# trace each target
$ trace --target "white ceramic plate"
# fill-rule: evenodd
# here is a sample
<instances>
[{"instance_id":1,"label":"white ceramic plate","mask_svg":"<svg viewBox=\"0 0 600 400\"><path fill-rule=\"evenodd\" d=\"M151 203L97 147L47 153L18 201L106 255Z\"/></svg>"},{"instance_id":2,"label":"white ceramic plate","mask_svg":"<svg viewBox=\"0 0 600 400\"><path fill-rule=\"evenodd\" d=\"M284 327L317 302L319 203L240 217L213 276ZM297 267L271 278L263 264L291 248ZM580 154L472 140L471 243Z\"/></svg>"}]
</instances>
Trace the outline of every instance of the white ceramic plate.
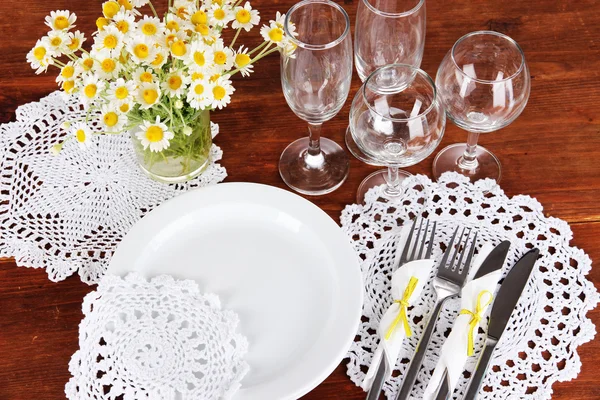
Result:
<instances>
[{"instance_id":1,"label":"white ceramic plate","mask_svg":"<svg viewBox=\"0 0 600 400\"><path fill-rule=\"evenodd\" d=\"M216 293L221 299L223 307L234 310L240 317L240 331L248 338L250 346L247 358L251 368L234 399L239 400L274 400L295 399L309 392L327 377L344 357L356 333L361 313L363 289L358 259L347 237L328 215L309 201L287 191L264 185L244 183L225 183L189 192L165 203L140 220L125 237L113 257L108 272L120 275L135 271L149 277L161 274L170 274L179 279L193 279L198 282L202 291Z\"/></svg>"}]
</instances>

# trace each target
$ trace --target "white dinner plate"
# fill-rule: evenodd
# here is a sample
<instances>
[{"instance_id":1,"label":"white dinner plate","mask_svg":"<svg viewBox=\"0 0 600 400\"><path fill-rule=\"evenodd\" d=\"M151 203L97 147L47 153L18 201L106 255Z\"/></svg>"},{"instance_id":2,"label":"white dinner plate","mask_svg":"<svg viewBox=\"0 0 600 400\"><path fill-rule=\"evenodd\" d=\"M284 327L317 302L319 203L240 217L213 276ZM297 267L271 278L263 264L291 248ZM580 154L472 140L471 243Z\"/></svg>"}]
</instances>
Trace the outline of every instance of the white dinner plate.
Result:
<instances>
[{"instance_id":1,"label":"white dinner plate","mask_svg":"<svg viewBox=\"0 0 600 400\"><path fill-rule=\"evenodd\" d=\"M195 279L202 291L218 294L224 308L235 310L240 318L239 331L248 338L250 371L242 381L242 389L235 395L235 400L274 400L295 399L309 392L326 378L344 357L356 333L361 313L363 294L362 280L357 256L348 238L328 215L309 201L287 191L264 185L244 183L224 183L188 192L161 205L138 222L125 237L113 256L108 272L119 275L135 271L147 277L168 273L179 279Z\"/></svg>"}]
</instances>

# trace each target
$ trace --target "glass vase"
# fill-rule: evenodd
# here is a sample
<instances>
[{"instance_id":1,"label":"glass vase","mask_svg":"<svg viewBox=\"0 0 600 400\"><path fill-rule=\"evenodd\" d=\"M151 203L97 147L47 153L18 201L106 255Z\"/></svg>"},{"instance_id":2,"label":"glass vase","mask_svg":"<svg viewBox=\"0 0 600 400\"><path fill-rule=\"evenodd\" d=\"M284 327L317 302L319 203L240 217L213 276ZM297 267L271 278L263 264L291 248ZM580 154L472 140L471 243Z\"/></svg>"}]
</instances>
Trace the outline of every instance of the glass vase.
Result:
<instances>
[{"instance_id":1,"label":"glass vase","mask_svg":"<svg viewBox=\"0 0 600 400\"><path fill-rule=\"evenodd\" d=\"M181 124L171 127L174 137L170 140L168 148L158 152L151 151L149 147L145 149L137 135L137 130L130 131L131 138L140 168L149 176L155 180L165 183L181 183L192 179L204 172L210 161L210 152L212 144L212 138L210 122L210 110L205 110L200 112L192 124L188 125L191 131Z\"/></svg>"}]
</instances>

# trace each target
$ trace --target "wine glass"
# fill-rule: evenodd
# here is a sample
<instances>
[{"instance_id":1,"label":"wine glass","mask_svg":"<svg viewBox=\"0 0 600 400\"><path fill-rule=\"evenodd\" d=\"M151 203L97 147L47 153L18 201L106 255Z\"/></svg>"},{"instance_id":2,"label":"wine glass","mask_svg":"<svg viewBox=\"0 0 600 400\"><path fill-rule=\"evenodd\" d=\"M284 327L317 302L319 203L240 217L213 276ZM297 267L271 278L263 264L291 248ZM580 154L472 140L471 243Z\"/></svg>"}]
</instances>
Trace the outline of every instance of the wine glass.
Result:
<instances>
[{"instance_id":1,"label":"wine glass","mask_svg":"<svg viewBox=\"0 0 600 400\"><path fill-rule=\"evenodd\" d=\"M433 163L433 174L436 179L445 171L457 171L474 181L484 178L491 178L499 182L501 178L501 164L495 155L477 144L480 133L492 132L507 126L519 116L525 107L530 93L530 76L522 49L514 40L503 34L491 31L477 31L466 35L459 39L445 57L438 70L436 80L440 97L445 106L448 117L459 127L469 132L467 143L450 145L439 152Z\"/></svg>"},{"instance_id":2,"label":"wine glass","mask_svg":"<svg viewBox=\"0 0 600 400\"><path fill-rule=\"evenodd\" d=\"M309 137L294 141L282 153L279 164L280 175L286 184L293 189L303 194L316 195L326 194L338 188L345 180L348 174L349 164L348 156L340 146L331 140L320 137L322 124L335 116L341 109L348 96L352 73L352 48L349 17L342 7L332 1L324 0L306 0L298 3L289 10L286 16L284 26L287 35L297 47L292 58L282 52L281 73L282 85L285 98L292 111L299 117L309 123ZM292 25L296 30L296 36L291 35Z\"/></svg>"},{"instance_id":3,"label":"wine glass","mask_svg":"<svg viewBox=\"0 0 600 400\"><path fill-rule=\"evenodd\" d=\"M439 100L433 80L421 69L406 64L393 64L378 68L369 76L354 98L350 112L350 130L355 142L362 152L375 164L389 166L386 170L377 171L366 178L360 185L357 196L358 204L363 203L366 192L374 186L385 185L384 194L391 202L402 194L402 180L411 175L399 168L413 165L421 161L431 154L439 144L444 134L446 117L443 106Z\"/></svg>"}]
</instances>

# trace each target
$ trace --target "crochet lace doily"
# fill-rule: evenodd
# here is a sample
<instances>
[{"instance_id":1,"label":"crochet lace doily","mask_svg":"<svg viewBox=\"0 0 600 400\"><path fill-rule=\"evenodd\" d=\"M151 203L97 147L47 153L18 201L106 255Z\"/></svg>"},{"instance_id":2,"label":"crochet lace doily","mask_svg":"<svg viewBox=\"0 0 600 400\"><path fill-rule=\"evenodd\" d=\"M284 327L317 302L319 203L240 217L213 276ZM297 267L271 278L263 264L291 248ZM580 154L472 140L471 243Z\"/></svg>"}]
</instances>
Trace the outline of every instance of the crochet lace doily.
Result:
<instances>
[{"instance_id":1,"label":"crochet lace doily","mask_svg":"<svg viewBox=\"0 0 600 400\"><path fill-rule=\"evenodd\" d=\"M578 346L591 340L595 334L595 327L585 314L597 305L599 297L595 287L586 277L591 267L591 260L582 250L568 245L573 236L569 225L560 219L544 216L541 204L532 197L521 195L508 198L494 180L487 180L470 183L468 179L456 173L446 173L437 184L422 175L409 178L406 191L398 202L386 202L380 187L368 192L366 205L349 205L342 213L342 227L350 237L360 257L365 289L363 316L356 339L349 352L348 375L356 385L362 382L378 343L377 328L380 318L392 301L389 295L397 243L403 224L418 215L438 222L434 255L438 261L456 226L461 225L477 229L479 246L486 241L496 244L505 239L510 240L512 244L503 274L530 248L537 247L541 252L533 276L523 295L495 352L480 392L480 399L550 399L554 382L574 379L579 372L581 364L577 351ZM393 399L403 378L434 301L434 293L431 286L424 290L421 300L409 311L415 335L405 341L391 379L386 382L384 389L387 398ZM449 302L442 313L412 394L412 398L421 398L437 362L441 346L458 312L459 299ZM470 374L474 369L478 357L472 357L452 398L459 399L464 395ZM480 329L476 345L476 356L482 347L485 336Z\"/></svg>"},{"instance_id":2,"label":"crochet lace doily","mask_svg":"<svg viewBox=\"0 0 600 400\"><path fill-rule=\"evenodd\" d=\"M239 389L241 380L250 368L244 360L248 346L246 338L235 332L239 319L234 312L221 309L217 295L202 295L194 281L177 281L165 274L148 281L135 273L123 278L107 275L99 284L97 290L86 295L83 302L84 318L79 327L79 349L72 357L69 366L72 377L64 388L68 399L118 399L205 400L228 399Z\"/></svg>"},{"instance_id":3,"label":"crochet lace doily","mask_svg":"<svg viewBox=\"0 0 600 400\"><path fill-rule=\"evenodd\" d=\"M211 163L202 175L184 184L167 185L156 182L144 175L137 163L129 135L102 135L94 137L94 144L89 150L81 150L75 141L68 141L59 156L52 156L49 150L64 134L60 128L61 122L85 115L76 99L64 100L59 92L54 92L40 101L21 106L16 110L17 121L0 126L0 244L0 257L15 257L18 266L45 268L51 281L63 280L78 271L83 281L89 284L98 282L104 273L114 249L131 226L153 208L183 191L220 182L226 177L226 170L216 162L222 158L222 150L214 144L211 150ZM218 125L212 124L213 136L218 132Z\"/></svg>"}]
</instances>

